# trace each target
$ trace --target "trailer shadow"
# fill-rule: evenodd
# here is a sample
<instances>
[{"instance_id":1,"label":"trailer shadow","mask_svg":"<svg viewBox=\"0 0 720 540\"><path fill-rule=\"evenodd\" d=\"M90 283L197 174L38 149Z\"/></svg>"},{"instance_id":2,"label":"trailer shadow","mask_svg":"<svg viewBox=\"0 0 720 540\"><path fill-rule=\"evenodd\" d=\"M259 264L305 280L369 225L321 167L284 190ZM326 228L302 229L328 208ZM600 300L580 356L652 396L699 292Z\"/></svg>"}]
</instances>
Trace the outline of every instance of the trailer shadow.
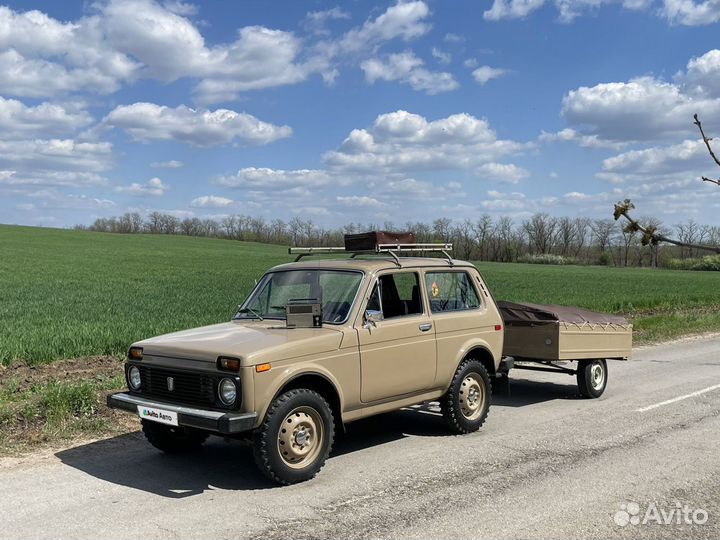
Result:
<instances>
[{"instance_id":1,"label":"trailer shadow","mask_svg":"<svg viewBox=\"0 0 720 540\"><path fill-rule=\"evenodd\" d=\"M199 452L186 455L165 455L150 446L141 433L136 432L86 444L55 453L64 464L101 480L169 498L183 499L216 489L237 490L261 490L278 487L263 476L255 467L251 445L247 442L211 437ZM330 459L396 441L411 436L431 437L448 435L438 404L433 402L379 415L348 424L346 432L338 434ZM557 399L580 399L576 386L520 379L511 381L508 393L497 392L493 396L493 406L520 407Z\"/></svg>"},{"instance_id":2,"label":"trailer shadow","mask_svg":"<svg viewBox=\"0 0 720 540\"><path fill-rule=\"evenodd\" d=\"M579 393L578 388L574 381L569 384L561 384L544 380L536 380L511 378L507 386L498 392L493 394L493 405L508 407L522 407L555 400L578 400L583 399Z\"/></svg>"}]
</instances>

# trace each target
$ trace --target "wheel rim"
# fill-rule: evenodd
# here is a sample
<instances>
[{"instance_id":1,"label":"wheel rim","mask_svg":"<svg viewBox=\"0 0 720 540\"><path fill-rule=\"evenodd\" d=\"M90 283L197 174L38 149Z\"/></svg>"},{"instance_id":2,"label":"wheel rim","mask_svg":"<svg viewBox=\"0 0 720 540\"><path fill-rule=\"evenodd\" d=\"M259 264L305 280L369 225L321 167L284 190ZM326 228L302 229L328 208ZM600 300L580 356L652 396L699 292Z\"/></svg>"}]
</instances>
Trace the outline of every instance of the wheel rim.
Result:
<instances>
[{"instance_id":1,"label":"wheel rim","mask_svg":"<svg viewBox=\"0 0 720 540\"><path fill-rule=\"evenodd\" d=\"M591 366L590 373L590 379L591 385L596 391L604 387L605 381L605 371L601 363L597 362Z\"/></svg>"},{"instance_id":2,"label":"wheel rim","mask_svg":"<svg viewBox=\"0 0 720 540\"><path fill-rule=\"evenodd\" d=\"M479 376L475 374L469 374L463 381L460 387L459 396L460 409L464 417L469 420L474 420L481 416L485 403L485 387Z\"/></svg>"},{"instance_id":3,"label":"wheel rim","mask_svg":"<svg viewBox=\"0 0 720 540\"><path fill-rule=\"evenodd\" d=\"M303 406L292 410L284 419L280 427L277 444L279 454L286 465L292 468L301 469L312 464L321 452L324 435L324 424L320 415L313 407Z\"/></svg>"}]
</instances>

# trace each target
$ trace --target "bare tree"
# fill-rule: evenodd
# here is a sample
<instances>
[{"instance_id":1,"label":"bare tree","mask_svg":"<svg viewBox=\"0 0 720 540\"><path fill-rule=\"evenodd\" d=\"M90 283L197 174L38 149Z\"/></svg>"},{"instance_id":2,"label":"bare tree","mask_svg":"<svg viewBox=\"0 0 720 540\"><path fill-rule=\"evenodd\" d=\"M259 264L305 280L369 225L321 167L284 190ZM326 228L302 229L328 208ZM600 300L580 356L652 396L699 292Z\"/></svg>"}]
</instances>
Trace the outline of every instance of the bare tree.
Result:
<instances>
[{"instance_id":1,"label":"bare tree","mask_svg":"<svg viewBox=\"0 0 720 540\"><path fill-rule=\"evenodd\" d=\"M720 253L720 247L717 243L709 244L686 242L669 237L666 233L659 231L657 226L648 222L634 219L630 214L631 210L635 209L635 206L630 199L626 199L615 204L614 211L614 217L616 221L623 216L628 222L626 227L629 231L641 233L641 241L642 245L647 245L656 246L660 243L667 243L691 249L709 251ZM711 157L716 165L720 166L720 161L715 154L710 143L712 139L706 136L697 114L694 114L694 123L698 128L704 143ZM708 182L720 186L720 179L713 179L703 176L701 178L703 182Z\"/></svg>"}]
</instances>

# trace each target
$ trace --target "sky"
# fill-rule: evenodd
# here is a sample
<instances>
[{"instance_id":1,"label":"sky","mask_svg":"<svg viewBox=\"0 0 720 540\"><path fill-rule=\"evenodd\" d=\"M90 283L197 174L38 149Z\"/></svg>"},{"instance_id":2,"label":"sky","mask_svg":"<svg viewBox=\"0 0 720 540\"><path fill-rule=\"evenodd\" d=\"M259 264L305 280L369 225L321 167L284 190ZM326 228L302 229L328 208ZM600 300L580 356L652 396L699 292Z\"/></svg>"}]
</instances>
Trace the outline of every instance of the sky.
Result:
<instances>
[{"instance_id":1,"label":"sky","mask_svg":"<svg viewBox=\"0 0 720 540\"><path fill-rule=\"evenodd\" d=\"M220 219L234 213L287 221L297 216L328 228L352 222L369 223L477 219L483 214L510 216L519 222L537 211L559 216L611 218L614 202L631 197L639 215L653 215L669 225L690 219L718 225L719 187L699 180L701 175L720 177L692 121L698 112L708 135L720 135L720 0L507 0L302 2L102 0L95 2L17 2L0 8L0 223L67 227L129 212L166 212L176 216Z\"/></svg>"}]
</instances>

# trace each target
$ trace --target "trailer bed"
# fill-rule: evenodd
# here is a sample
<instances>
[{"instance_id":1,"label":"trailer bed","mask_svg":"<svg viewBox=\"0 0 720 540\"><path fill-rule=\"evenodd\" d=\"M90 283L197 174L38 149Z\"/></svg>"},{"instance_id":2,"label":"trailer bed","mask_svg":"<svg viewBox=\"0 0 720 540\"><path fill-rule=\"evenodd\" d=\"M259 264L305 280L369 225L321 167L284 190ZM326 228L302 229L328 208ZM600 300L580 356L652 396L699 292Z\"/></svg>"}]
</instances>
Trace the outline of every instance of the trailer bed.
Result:
<instances>
[{"instance_id":1,"label":"trailer bed","mask_svg":"<svg viewBox=\"0 0 720 540\"><path fill-rule=\"evenodd\" d=\"M505 325L505 336L503 350L503 355L519 360L561 361L595 359L618 359L625 360L631 355L632 341L632 325L623 317L594 312L580 308L564 306L531 304L501 301L497 303Z\"/></svg>"}]
</instances>

